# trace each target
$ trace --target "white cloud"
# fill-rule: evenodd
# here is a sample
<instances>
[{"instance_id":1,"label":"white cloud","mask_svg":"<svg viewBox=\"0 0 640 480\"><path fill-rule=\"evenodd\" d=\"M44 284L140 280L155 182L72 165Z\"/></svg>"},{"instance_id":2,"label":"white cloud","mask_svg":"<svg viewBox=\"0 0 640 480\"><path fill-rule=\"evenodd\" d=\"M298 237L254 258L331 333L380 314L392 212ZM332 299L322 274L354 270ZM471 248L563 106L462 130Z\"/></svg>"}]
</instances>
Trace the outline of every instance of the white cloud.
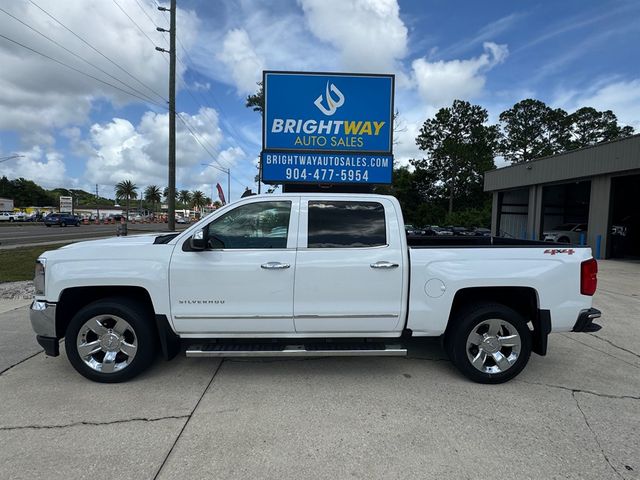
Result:
<instances>
[{"instance_id":1,"label":"white cloud","mask_svg":"<svg viewBox=\"0 0 640 480\"><path fill-rule=\"evenodd\" d=\"M319 39L329 43L341 53L343 68L369 72L393 72L396 68L396 61L404 57L407 47L407 29L400 17L397 0L299 0L311 32Z\"/></svg>"},{"instance_id":2,"label":"white cloud","mask_svg":"<svg viewBox=\"0 0 640 480\"><path fill-rule=\"evenodd\" d=\"M594 82L593 86L585 90L558 90L552 105L561 107L570 112L582 107L587 106L602 110L612 110L616 115L620 124L633 126L636 131L640 130L640 78L629 80L615 80L607 82Z\"/></svg>"},{"instance_id":3,"label":"white cloud","mask_svg":"<svg viewBox=\"0 0 640 480\"><path fill-rule=\"evenodd\" d=\"M468 100L481 93L484 87L486 79L484 74L491 69L505 60L508 55L508 49L506 45L500 45L490 42L483 43L484 53L476 57L465 60L458 60L430 62L424 58L415 59L412 64L414 79L420 95L430 106L439 107L448 105L455 99Z\"/></svg>"},{"instance_id":4,"label":"white cloud","mask_svg":"<svg viewBox=\"0 0 640 480\"><path fill-rule=\"evenodd\" d=\"M76 179L70 178L66 175L66 170L64 160L62 154L53 150L48 149L44 149L40 146L34 146L31 149L17 152L22 157L0 163L0 176L6 176L11 179L21 177L32 181L45 188L52 188L64 186L69 188L73 186L77 183Z\"/></svg>"},{"instance_id":5,"label":"white cloud","mask_svg":"<svg viewBox=\"0 0 640 480\"><path fill-rule=\"evenodd\" d=\"M90 140L92 147L92 152L88 161L84 178L92 184L100 184L107 193L117 183L126 179L131 180L141 188L148 185L166 186L167 182L168 168L168 115L147 111L136 126L126 119L116 118L104 124L94 124L90 131ZM177 167L176 182L178 189L193 189L214 178L224 178L224 174L200 165L215 162L192 135L184 124L177 119L176 126L176 163ZM222 150L223 136L218 124L218 116L215 110L202 107L196 115L180 114L191 128L196 131L198 140L224 165L233 167L244 156L244 152L240 147Z\"/></svg>"},{"instance_id":6,"label":"white cloud","mask_svg":"<svg viewBox=\"0 0 640 480\"><path fill-rule=\"evenodd\" d=\"M264 62L255 51L248 34L246 30L242 29L231 29L226 35L223 41L221 52L218 54L218 58L224 63L230 72L235 84L237 90L240 95L252 93L256 90L256 83L261 79L264 66Z\"/></svg>"},{"instance_id":7,"label":"white cloud","mask_svg":"<svg viewBox=\"0 0 640 480\"><path fill-rule=\"evenodd\" d=\"M121 80L126 86L70 54L5 14L0 17L0 29L7 37L121 88L139 95L134 89L149 96L159 103L165 104L152 90L166 97L168 71L167 62L142 33L112 2L75 2L71 4L54 0L40 0L38 4L79 36L85 39L99 51L117 62L122 71L86 45L32 4L25 2L9 2L3 7L13 15L115 77ZM80 125L87 121L94 101L99 98L121 105L139 100L113 88L68 69L6 40L0 38L0 62L2 66L0 106L0 130L17 131L24 143L52 143L51 131L71 125ZM158 32L137 4L130 2L118 2L128 15L146 31L156 45L165 46L165 35ZM199 23L196 15L191 11L180 10L177 19L182 33L181 41L186 48L190 48L196 36ZM179 83L185 67L178 65ZM142 2L149 14L154 10ZM135 77L148 87L143 86L131 76Z\"/></svg>"}]
</instances>

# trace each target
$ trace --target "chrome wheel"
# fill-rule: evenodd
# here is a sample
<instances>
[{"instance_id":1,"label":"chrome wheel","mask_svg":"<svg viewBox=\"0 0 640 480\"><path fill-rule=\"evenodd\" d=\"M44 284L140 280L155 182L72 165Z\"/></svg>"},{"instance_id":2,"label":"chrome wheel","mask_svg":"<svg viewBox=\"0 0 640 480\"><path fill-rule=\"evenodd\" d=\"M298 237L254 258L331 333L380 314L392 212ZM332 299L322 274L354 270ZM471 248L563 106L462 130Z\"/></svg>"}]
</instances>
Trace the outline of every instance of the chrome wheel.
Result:
<instances>
[{"instance_id":1,"label":"chrome wheel","mask_svg":"<svg viewBox=\"0 0 640 480\"><path fill-rule=\"evenodd\" d=\"M468 335L466 343L466 353L471 364L481 372L491 374L501 373L510 369L516 362L519 357L522 346L522 341L516 328L510 323L502 319L487 319L477 324Z\"/></svg>"},{"instance_id":2,"label":"chrome wheel","mask_svg":"<svg viewBox=\"0 0 640 480\"><path fill-rule=\"evenodd\" d=\"M76 349L81 360L94 371L104 373L112 373L122 370L131 364L136 355L138 348L138 339L135 332L129 323L122 318L114 315L98 315L91 318L83 324L78 333L76 341Z\"/></svg>"}]
</instances>

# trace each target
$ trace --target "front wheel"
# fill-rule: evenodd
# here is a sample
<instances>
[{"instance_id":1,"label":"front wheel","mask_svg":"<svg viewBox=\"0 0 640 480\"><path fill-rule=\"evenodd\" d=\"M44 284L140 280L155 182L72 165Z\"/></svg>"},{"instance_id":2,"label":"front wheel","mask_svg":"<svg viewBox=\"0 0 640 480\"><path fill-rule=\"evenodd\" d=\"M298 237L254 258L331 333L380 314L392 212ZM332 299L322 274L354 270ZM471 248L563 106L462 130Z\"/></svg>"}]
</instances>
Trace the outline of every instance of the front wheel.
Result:
<instances>
[{"instance_id":1,"label":"front wheel","mask_svg":"<svg viewBox=\"0 0 640 480\"><path fill-rule=\"evenodd\" d=\"M63 222L59 225L62 227L66 227L66 223L64 222Z\"/></svg>"},{"instance_id":2,"label":"front wheel","mask_svg":"<svg viewBox=\"0 0 640 480\"><path fill-rule=\"evenodd\" d=\"M65 336L65 349L70 362L79 373L91 380L104 383L115 383L125 381L137 375L149 367L153 360L156 347L156 337L152 322L154 318L141 305L126 298L111 298L95 302L81 309L71 320Z\"/></svg>"},{"instance_id":3,"label":"front wheel","mask_svg":"<svg viewBox=\"0 0 640 480\"><path fill-rule=\"evenodd\" d=\"M478 383L493 384L503 383L517 376L524 368L528 362L532 346L531 333L524 318L514 310L503 305L486 303L474 306L462 312L452 320L454 324L448 333L446 339L447 349L453 363L466 377Z\"/></svg>"}]
</instances>

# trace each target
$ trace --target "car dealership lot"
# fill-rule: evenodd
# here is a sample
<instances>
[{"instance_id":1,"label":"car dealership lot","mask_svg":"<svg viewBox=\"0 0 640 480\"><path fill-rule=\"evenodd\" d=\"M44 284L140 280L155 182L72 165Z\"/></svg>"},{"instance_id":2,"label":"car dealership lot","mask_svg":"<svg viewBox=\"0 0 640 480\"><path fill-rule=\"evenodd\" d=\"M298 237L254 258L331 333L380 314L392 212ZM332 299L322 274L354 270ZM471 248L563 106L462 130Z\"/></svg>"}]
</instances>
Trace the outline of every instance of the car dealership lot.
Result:
<instances>
[{"instance_id":1,"label":"car dealership lot","mask_svg":"<svg viewBox=\"0 0 640 480\"><path fill-rule=\"evenodd\" d=\"M153 369L128 383L113 385L91 383L76 373L64 358L47 358L39 350L29 324L26 303L0 301L0 445L0 478L185 478L472 478L487 477L532 478L640 478L640 305L640 263L601 261L600 288L593 305L603 311L603 329L595 334L552 334L548 358L533 355L529 366L512 382L498 386L476 385L464 379L446 359L436 340L417 343L409 358L345 358L231 361L177 358L171 362L158 361Z\"/></svg>"}]
</instances>

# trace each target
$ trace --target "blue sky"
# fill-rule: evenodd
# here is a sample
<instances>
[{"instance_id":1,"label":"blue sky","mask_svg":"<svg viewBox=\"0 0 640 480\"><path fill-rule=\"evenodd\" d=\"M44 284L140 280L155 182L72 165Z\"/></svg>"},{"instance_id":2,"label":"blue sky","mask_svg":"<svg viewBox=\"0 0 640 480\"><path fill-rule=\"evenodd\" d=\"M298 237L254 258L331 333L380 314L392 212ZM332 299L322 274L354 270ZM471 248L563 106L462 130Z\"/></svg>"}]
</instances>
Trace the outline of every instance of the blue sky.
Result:
<instances>
[{"instance_id":1,"label":"blue sky","mask_svg":"<svg viewBox=\"0 0 640 480\"><path fill-rule=\"evenodd\" d=\"M621 122L640 129L640 63L636 52L640 39L640 3L636 1L468 1L322 0L228 1L178 0L178 112L178 188L200 189L209 194L218 180L226 189L226 175L204 163L232 169L232 198L237 198L246 185L253 188L260 143L260 115L244 107L245 95L254 91L263 69L395 73L397 106L403 131L396 136L395 156L400 163L421 155L413 141L423 121L457 97L483 105L495 122L500 112L528 96L570 111L585 105L614 110ZM17 0L1 6L0 30L3 35L103 80L154 100L145 102L52 62L0 37L0 88L0 158L17 153L25 156L0 163L0 175L29 178L44 186L94 189L96 182L104 195L113 196L113 184L129 178L142 188L150 184L166 186L167 64L163 54L154 51L154 44L166 48L166 34L154 32L156 26L168 27L168 15L158 12L153 0L130 0L58 2L54 0ZM77 58L10 16L15 17L84 59ZM55 19L94 47L95 51L59 25Z\"/></svg>"}]
</instances>

